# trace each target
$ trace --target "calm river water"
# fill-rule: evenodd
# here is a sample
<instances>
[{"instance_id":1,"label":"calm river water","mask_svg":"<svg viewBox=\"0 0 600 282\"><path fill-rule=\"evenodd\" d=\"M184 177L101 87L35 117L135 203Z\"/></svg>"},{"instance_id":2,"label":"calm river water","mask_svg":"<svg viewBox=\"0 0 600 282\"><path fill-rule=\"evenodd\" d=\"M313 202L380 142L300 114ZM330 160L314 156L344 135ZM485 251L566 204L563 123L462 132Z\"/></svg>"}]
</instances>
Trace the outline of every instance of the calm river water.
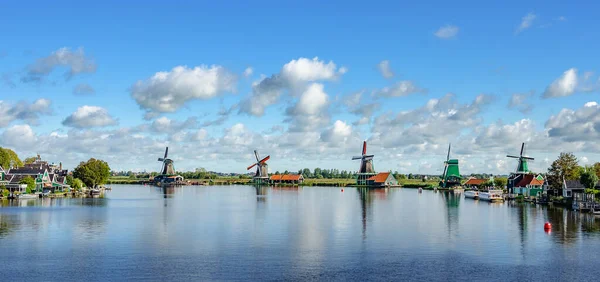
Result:
<instances>
[{"instance_id":1,"label":"calm river water","mask_svg":"<svg viewBox=\"0 0 600 282\"><path fill-rule=\"evenodd\" d=\"M597 280L600 273L600 217L577 214L563 209L512 203L489 204L449 193L426 191L420 194L414 189L367 190L351 188L308 187L304 188L257 188L249 186L186 187L165 189L148 186L115 186L103 198L87 199L45 199L10 201L0 201L0 281L100 281L133 280L177 281L222 280L490 280L512 281L543 280ZM554 226L551 233L544 232L543 225L547 220Z\"/></svg>"}]
</instances>

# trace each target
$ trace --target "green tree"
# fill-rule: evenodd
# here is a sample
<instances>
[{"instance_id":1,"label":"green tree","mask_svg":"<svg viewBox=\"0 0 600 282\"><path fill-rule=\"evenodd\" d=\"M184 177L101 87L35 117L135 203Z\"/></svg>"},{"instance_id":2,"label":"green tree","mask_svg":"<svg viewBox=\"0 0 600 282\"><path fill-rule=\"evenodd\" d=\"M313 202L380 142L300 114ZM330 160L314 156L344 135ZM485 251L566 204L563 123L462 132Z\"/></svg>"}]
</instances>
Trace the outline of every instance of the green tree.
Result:
<instances>
[{"instance_id":1,"label":"green tree","mask_svg":"<svg viewBox=\"0 0 600 282\"><path fill-rule=\"evenodd\" d=\"M77 178L75 178L72 180L72 184L69 184L71 188L72 188L76 190L80 190L84 185L83 181Z\"/></svg>"},{"instance_id":2,"label":"green tree","mask_svg":"<svg viewBox=\"0 0 600 282\"><path fill-rule=\"evenodd\" d=\"M499 188L500 189L504 189L504 188L507 184L507 178L494 178L494 183L495 187Z\"/></svg>"},{"instance_id":3,"label":"green tree","mask_svg":"<svg viewBox=\"0 0 600 282\"><path fill-rule=\"evenodd\" d=\"M23 164L16 153L10 149L0 147L0 166L6 169L11 168L11 166L15 167L19 167L23 166Z\"/></svg>"},{"instance_id":4,"label":"green tree","mask_svg":"<svg viewBox=\"0 0 600 282\"><path fill-rule=\"evenodd\" d=\"M600 162L596 162L593 166L594 169L599 179L600 177Z\"/></svg>"},{"instance_id":5,"label":"green tree","mask_svg":"<svg viewBox=\"0 0 600 282\"><path fill-rule=\"evenodd\" d=\"M28 176L26 177L25 177L19 181L19 184L27 184L26 193L30 194L34 189L35 191L35 180L29 176Z\"/></svg>"},{"instance_id":6,"label":"green tree","mask_svg":"<svg viewBox=\"0 0 600 282\"><path fill-rule=\"evenodd\" d=\"M553 162L548 170L547 179L550 185L551 189L556 189L554 190L562 189L562 183L563 179L568 180L577 180L579 172L578 160L573 153L567 153L561 152L558 159Z\"/></svg>"},{"instance_id":7,"label":"green tree","mask_svg":"<svg viewBox=\"0 0 600 282\"><path fill-rule=\"evenodd\" d=\"M30 157L26 158L23 162L25 164L30 164L36 161L37 159L37 157Z\"/></svg>"},{"instance_id":8,"label":"green tree","mask_svg":"<svg viewBox=\"0 0 600 282\"><path fill-rule=\"evenodd\" d=\"M105 184L110 175L110 168L108 164L104 161L91 158L86 162L82 162L74 169L73 173L73 177L78 178L88 187L95 188L99 185Z\"/></svg>"},{"instance_id":9,"label":"green tree","mask_svg":"<svg viewBox=\"0 0 600 282\"><path fill-rule=\"evenodd\" d=\"M594 189L599 179L594 168L592 167L588 167L585 171L581 173L580 178L580 182L588 189Z\"/></svg>"}]
</instances>

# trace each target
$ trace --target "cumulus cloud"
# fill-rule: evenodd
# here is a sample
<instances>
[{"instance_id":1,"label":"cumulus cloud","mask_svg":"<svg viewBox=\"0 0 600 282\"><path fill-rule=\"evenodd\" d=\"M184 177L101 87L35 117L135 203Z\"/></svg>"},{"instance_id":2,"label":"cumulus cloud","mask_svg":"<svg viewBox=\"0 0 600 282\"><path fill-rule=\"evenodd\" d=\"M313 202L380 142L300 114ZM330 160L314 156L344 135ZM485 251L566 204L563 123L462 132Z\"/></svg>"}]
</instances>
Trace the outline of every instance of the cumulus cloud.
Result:
<instances>
[{"instance_id":1,"label":"cumulus cloud","mask_svg":"<svg viewBox=\"0 0 600 282\"><path fill-rule=\"evenodd\" d=\"M13 105L8 102L4 101L0 101L0 127L4 127L8 126L11 122L20 120L28 123L33 125L37 125L39 121L39 117L42 115L48 115L52 114L51 105L51 101L47 99L36 99L33 103L29 103L25 101L18 102L17 104Z\"/></svg>"},{"instance_id":2,"label":"cumulus cloud","mask_svg":"<svg viewBox=\"0 0 600 282\"><path fill-rule=\"evenodd\" d=\"M533 104L528 101L534 96L534 91L532 91L528 93L514 93L511 97L508 104L508 108L512 109L516 109L525 114L530 113L533 108Z\"/></svg>"},{"instance_id":3,"label":"cumulus cloud","mask_svg":"<svg viewBox=\"0 0 600 282\"><path fill-rule=\"evenodd\" d=\"M101 107L84 105L80 107L73 113L64 120L63 120L62 124L66 126L77 128L106 127L104 126L116 125L117 121L109 114L107 110Z\"/></svg>"},{"instance_id":4,"label":"cumulus cloud","mask_svg":"<svg viewBox=\"0 0 600 282\"><path fill-rule=\"evenodd\" d=\"M135 83L130 90L131 95L141 108L149 112L174 112L183 107L185 103L194 100L204 100L212 98L227 92L234 92L237 80L235 76L228 71L224 67L214 65L210 67L203 65L192 68L185 66L178 66L167 72L158 72L151 77L143 81L141 80Z\"/></svg>"},{"instance_id":5,"label":"cumulus cloud","mask_svg":"<svg viewBox=\"0 0 600 282\"><path fill-rule=\"evenodd\" d=\"M577 85L577 69L571 68L563 73L563 75L550 84L546 89L542 95L543 98L549 98L569 96L575 92Z\"/></svg>"},{"instance_id":6,"label":"cumulus cloud","mask_svg":"<svg viewBox=\"0 0 600 282\"><path fill-rule=\"evenodd\" d=\"M456 26L452 25L446 25L441 27L433 34L437 37L443 39L449 39L454 37L458 34L459 30L460 29Z\"/></svg>"},{"instance_id":7,"label":"cumulus cloud","mask_svg":"<svg viewBox=\"0 0 600 282\"><path fill-rule=\"evenodd\" d=\"M515 32L517 34L531 27L531 26L533 22L536 18L537 16L533 13L530 12L522 18L520 25L517 28Z\"/></svg>"},{"instance_id":8,"label":"cumulus cloud","mask_svg":"<svg viewBox=\"0 0 600 282\"><path fill-rule=\"evenodd\" d=\"M348 138L352 135L352 127L346 123L340 120L336 120L332 127L324 131L321 135L321 140L334 143L346 142Z\"/></svg>"},{"instance_id":9,"label":"cumulus cloud","mask_svg":"<svg viewBox=\"0 0 600 282\"><path fill-rule=\"evenodd\" d=\"M65 47L51 53L49 56L37 59L34 63L28 66L26 73L21 79L22 82L38 82L51 73L58 67L65 67L69 70L64 74L66 81L76 75L84 73L93 73L96 71L97 67L96 63L90 58L85 55L83 48L75 50Z\"/></svg>"},{"instance_id":10,"label":"cumulus cloud","mask_svg":"<svg viewBox=\"0 0 600 282\"><path fill-rule=\"evenodd\" d=\"M78 95L90 95L95 93L95 92L94 88L90 85L86 83L81 83L77 85L76 85L73 90L73 94Z\"/></svg>"},{"instance_id":11,"label":"cumulus cloud","mask_svg":"<svg viewBox=\"0 0 600 282\"><path fill-rule=\"evenodd\" d=\"M394 76L394 73L392 69L391 70L390 62L387 60L382 60L377 66L380 73L381 73L384 78L390 78Z\"/></svg>"},{"instance_id":12,"label":"cumulus cloud","mask_svg":"<svg viewBox=\"0 0 600 282\"><path fill-rule=\"evenodd\" d=\"M244 77L248 77L252 75L253 73L253 68L251 67L247 67L244 71L243 73Z\"/></svg>"},{"instance_id":13,"label":"cumulus cloud","mask_svg":"<svg viewBox=\"0 0 600 282\"><path fill-rule=\"evenodd\" d=\"M456 138L463 129L468 129L473 128L481 123L482 119L479 115L484 108L492 102L493 96L482 94L478 96L469 104L461 104L457 102L455 94L448 94L438 99L431 99L422 107L407 111L402 111L396 114L385 113L375 118L372 128L373 139L376 143L385 148L405 147L405 151L426 151L430 149L428 144L447 144L447 138L451 137Z\"/></svg>"},{"instance_id":14,"label":"cumulus cloud","mask_svg":"<svg viewBox=\"0 0 600 282\"><path fill-rule=\"evenodd\" d=\"M424 94L428 92L428 90L424 88L419 87L412 81L405 80L397 82L394 86L389 87L385 87L380 90L376 91L376 95L386 97L401 97L419 93Z\"/></svg>"},{"instance_id":15,"label":"cumulus cloud","mask_svg":"<svg viewBox=\"0 0 600 282\"><path fill-rule=\"evenodd\" d=\"M561 139L568 142L585 141L597 141L600 137L600 105L596 102L588 102L582 107L576 110L570 109L563 109L556 115L551 116L545 124L549 136Z\"/></svg>"},{"instance_id":16,"label":"cumulus cloud","mask_svg":"<svg viewBox=\"0 0 600 282\"><path fill-rule=\"evenodd\" d=\"M17 148L21 148L25 147L30 146L36 142L36 136L30 126L26 124L21 125L14 125L6 129L2 134L2 142L5 146L9 146Z\"/></svg>"},{"instance_id":17,"label":"cumulus cloud","mask_svg":"<svg viewBox=\"0 0 600 282\"><path fill-rule=\"evenodd\" d=\"M158 133L164 133L173 134L182 131L186 129L192 129L198 126L197 117L190 117L184 121L180 122L181 121L172 120L166 117L160 117L152 122L151 127L151 131Z\"/></svg>"},{"instance_id":18,"label":"cumulus cloud","mask_svg":"<svg viewBox=\"0 0 600 282\"><path fill-rule=\"evenodd\" d=\"M324 84L312 83L301 95L295 105L287 109L286 113L289 117L289 121L291 122L290 131L309 131L322 126L329 121L328 109L329 101L329 97L324 91Z\"/></svg>"},{"instance_id":19,"label":"cumulus cloud","mask_svg":"<svg viewBox=\"0 0 600 282\"><path fill-rule=\"evenodd\" d=\"M283 93L287 91L294 95L298 93L303 93L309 82L326 81L331 81L336 79L347 71L343 66L339 68L332 61L326 62L315 57L314 59L302 58L297 59L289 62L283 66L279 73L263 79L253 85L251 95L242 101L238 112L256 116L262 116L268 106L275 104Z\"/></svg>"}]
</instances>

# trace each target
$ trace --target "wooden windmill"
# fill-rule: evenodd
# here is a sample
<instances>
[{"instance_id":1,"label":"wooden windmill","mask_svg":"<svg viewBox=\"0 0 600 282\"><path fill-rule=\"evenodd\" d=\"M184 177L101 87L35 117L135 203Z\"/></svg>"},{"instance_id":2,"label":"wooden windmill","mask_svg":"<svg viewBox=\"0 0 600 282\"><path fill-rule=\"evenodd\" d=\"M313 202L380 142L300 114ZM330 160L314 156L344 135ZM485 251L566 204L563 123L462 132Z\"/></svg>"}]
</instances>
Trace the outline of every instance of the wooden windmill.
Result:
<instances>
[{"instance_id":1,"label":"wooden windmill","mask_svg":"<svg viewBox=\"0 0 600 282\"><path fill-rule=\"evenodd\" d=\"M374 168L373 163L373 159L374 155L367 155L367 144L364 140L362 150L362 156L356 156L352 157L352 160L361 160L360 167L357 176L357 185L366 185L366 180L370 177L376 174Z\"/></svg>"},{"instance_id":2,"label":"wooden windmill","mask_svg":"<svg viewBox=\"0 0 600 282\"><path fill-rule=\"evenodd\" d=\"M525 143L522 143L521 151L520 152L519 156L511 155L507 155L508 158L514 158L518 159L518 163L516 171L517 174L525 174L530 172L529 168L528 167L528 161L533 161L534 159L535 158L524 156L524 152L525 148Z\"/></svg>"},{"instance_id":3,"label":"wooden windmill","mask_svg":"<svg viewBox=\"0 0 600 282\"><path fill-rule=\"evenodd\" d=\"M174 165L173 164L173 160L168 158L168 148L167 146L163 158L158 158L158 161L163 163L161 171L162 176L163 175L174 175L175 173Z\"/></svg>"},{"instance_id":4,"label":"wooden windmill","mask_svg":"<svg viewBox=\"0 0 600 282\"><path fill-rule=\"evenodd\" d=\"M261 160L258 153L255 149L254 151L255 157L257 162L253 164L246 169L249 170L256 166L256 172L253 179L254 179L255 183L261 184L264 183L268 183L269 178L268 173L268 166L266 162L270 159L270 155L262 159Z\"/></svg>"},{"instance_id":5,"label":"wooden windmill","mask_svg":"<svg viewBox=\"0 0 600 282\"><path fill-rule=\"evenodd\" d=\"M451 144L450 143L448 149L447 158L444 164L444 171L442 175L442 180L439 185L443 188L448 188L453 186L460 185L461 178L459 168L459 163L458 159L450 159Z\"/></svg>"}]
</instances>

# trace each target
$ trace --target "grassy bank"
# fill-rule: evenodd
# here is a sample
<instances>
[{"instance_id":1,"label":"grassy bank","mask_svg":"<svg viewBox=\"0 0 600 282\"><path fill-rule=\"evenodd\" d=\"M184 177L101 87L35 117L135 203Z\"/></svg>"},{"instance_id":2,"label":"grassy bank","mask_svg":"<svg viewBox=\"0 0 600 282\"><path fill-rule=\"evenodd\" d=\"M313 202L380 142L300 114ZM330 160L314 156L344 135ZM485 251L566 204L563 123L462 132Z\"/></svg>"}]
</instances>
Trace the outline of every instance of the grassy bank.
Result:
<instances>
[{"instance_id":1,"label":"grassy bank","mask_svg":"<svg viewBox=\"0 0 600 282\"><path fill-rule=\"evenodd\" d=\"M352 178L350 179L305 179L304 183L300 184L300 186L325 186L344 187L356 184L356 179ZM187 179L192 183L200 183L208 185L245 185L252 181L247 178L231 177L227 178L208 179ZM432 188L438 184L436 181L428 181L424 182L419 179L402 179L398 181L402 187L409 188L425 188L423 189ZM141 184L149 179L134 179L127 177L111 177L106 184Z\"/></svg>"}]
</instances>

